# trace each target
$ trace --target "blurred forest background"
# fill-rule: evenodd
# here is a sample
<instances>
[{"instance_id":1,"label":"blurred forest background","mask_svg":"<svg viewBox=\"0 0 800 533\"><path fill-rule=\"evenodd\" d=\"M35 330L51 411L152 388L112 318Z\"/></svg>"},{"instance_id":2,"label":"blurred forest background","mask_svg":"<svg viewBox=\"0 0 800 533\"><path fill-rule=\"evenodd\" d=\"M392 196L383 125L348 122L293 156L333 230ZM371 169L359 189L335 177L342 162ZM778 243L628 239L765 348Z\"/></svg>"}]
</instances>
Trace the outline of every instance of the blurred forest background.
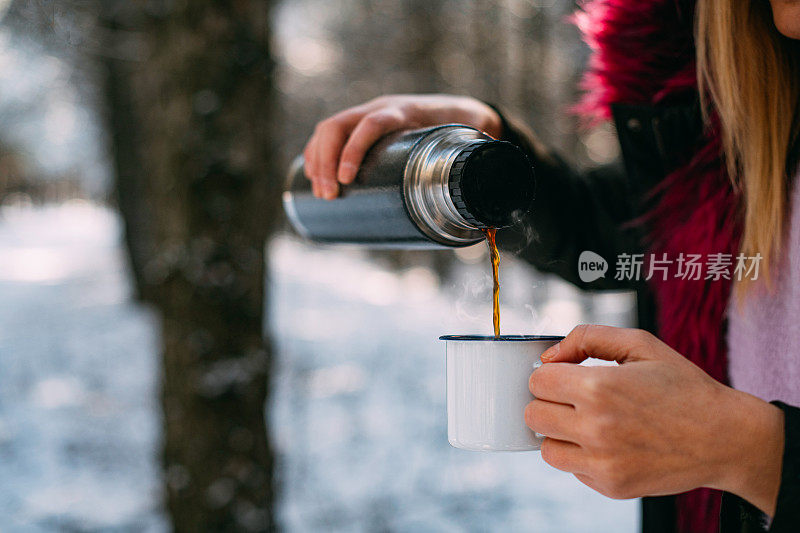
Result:
<instances>
[{"instance_id":1,"label":"blurred forest background","mask_svg":"<svg viewBox=\"0 0 800 533\"><path fill-rule=\"evenodd\" d=\"M527 457L525 465L550 481L533 488L512 458L481 458L448 449L443 424L443 363L435 335L488 328L485 249L474 247L453 252L373 252L328 250L301 243L287 233L279 201L286 168L321 117L385 93L447 92L474 95L527 119L544 141L580 167L616 159L616 137L607 124L582 132L569 112L588 51L565 19L577 6L567 0L47 0L0 0L0 245L0 373L7 381L0 403L0 516L28 529L209 531L286 529L399 530L517 527L536 519L542 531L631 529L636 519L634 505L608 502ZM504 317L521 332L541 327L560 334L580 320L628 325L633 312L629 295L587 296L504 257ZM79 409L88 397L112 411L99 421L102 438L76 427L23 433L21 418L73 420L64 409ZM48 477L48 463L18 451L37 439L47 441L58 476ZM86 479L65 446L96 467L99 442L106 442L106 464ZM88 309L85 297L93 290L115 295L114 306ZM584 495L592 510L576 511L575 493ZM134 503L97 509L109 497ZM42 471L38 478L25 469L37 464ZM120 373L130 378L115 390ZM137 459L121 468L123 455ZM94 492L77 488L97 482ZM63 300L47 299L63 289Z\"/></svg>"}]
</instances>

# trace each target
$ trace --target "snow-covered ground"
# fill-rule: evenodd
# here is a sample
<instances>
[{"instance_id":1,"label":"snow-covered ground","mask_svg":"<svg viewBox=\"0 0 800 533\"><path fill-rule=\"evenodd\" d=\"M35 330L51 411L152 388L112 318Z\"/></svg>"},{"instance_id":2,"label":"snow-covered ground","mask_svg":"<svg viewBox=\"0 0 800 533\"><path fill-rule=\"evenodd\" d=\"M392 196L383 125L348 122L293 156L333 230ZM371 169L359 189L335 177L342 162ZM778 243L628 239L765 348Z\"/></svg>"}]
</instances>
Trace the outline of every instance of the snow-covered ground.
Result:
<instances>
[{"instance_id":1,"label":"snow-covered ground","mask_svg":"<svg viewBox=\"0 0 800 533\"><path fill-rule=\"evenodd\" d=\"M440 288L435 275L421 265L396 274L352 250L309 247L285 236L271 243L271 327L277 346L274 393L270 410L282 486L278 512L282 526L289 531L446 531L624 532L636 530L638 503L610 501L543 463L537 452L502 454L477 453L451 449L446 440L443 347L436 337L445 333L490 331L486 265L481 248L459 252L467 262ZM169 528L159 508L160 475L157 464L160 424L157 396L157 339L154 316L131 301L116 215L106 209L80 203L44 208L7 208L0 211L0 531L164 531ZM549 282L505 258L501 268L504 332L564 333L580 320L627 324L632 311L630 298L617 295L589 298L553 281Z\"/></svg>"},{"instance_id":2,"label":"snow-covered ground","mask_svg":"<svg viewBox=\"0 0 800 533\"><path fill-rule=\"evenodd\" d=\"M154 317L132 303L119 240L119 222L110 211L79 202L57 207L34 209L7 208L0 211L0 531L71 531L94 530L131 531L165 530L165 523L158 512L160 483L156 460L160 424L156 386L157 366L157 342Z\"/></svg>"}]
</instances>

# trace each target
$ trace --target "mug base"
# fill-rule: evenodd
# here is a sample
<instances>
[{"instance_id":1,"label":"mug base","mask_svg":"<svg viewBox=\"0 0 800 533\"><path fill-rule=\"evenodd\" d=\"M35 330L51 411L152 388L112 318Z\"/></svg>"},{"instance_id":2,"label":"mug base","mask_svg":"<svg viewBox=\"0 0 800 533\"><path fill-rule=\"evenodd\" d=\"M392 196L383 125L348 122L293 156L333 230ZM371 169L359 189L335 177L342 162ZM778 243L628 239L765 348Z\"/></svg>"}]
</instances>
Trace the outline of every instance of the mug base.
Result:
<instances>
[{"instance_id":1,"label":"mug base","mask_svg":"<svg viewBox=\"0 0 800 533\"><path fill-rule=\"evenodd\" d=\"M514 452L535 451L539 451L541 447L541 443L533 444L507 445L502 445L482 443L466 443L451 439L448 439L449 444L455 448L471 451L488 452Z\"/></svg>"}]
</instances>

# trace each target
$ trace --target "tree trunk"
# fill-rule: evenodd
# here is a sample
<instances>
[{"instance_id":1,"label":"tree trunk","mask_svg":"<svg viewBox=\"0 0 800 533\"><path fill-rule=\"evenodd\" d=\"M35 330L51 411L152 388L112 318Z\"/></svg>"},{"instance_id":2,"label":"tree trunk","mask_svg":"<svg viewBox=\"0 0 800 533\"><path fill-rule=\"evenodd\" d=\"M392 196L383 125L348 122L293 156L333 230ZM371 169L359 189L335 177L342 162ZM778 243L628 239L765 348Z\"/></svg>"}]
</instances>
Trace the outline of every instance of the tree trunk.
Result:
<instances>
[{"instance_id":1,"label":"tree trunk","mask_svg":"<svg viewBox=\"0 0 800 533\"><path fill-rule=\"evenodd\" d=\"M122 218L123 234L136 299L151 301L151 295L147 293L151 288L146 282L144 270L147 260L154 252L152 221L147 203L146 178L142 171L138 132L139 126L134 97L131 93L132 58L122 58L113 52L122 44L116 37L128 29L121 26L122 17L109 13L102 13L98 23L109 33L97 32L111 39L112 53L99 56L101 80L105 101L104 112L114 173L114 199Z\"/></svg>"},{"instance_id":2,"label":"tree trunk","mask_svg":"<svg viewBox=\"0 0 800 533\"><path fill-rule=\"evenodd\" d=\"M110 59L106 92L115 142L119 197L144 295L159 309L162 319L164 444L163 457L168 511L176 531L260 531L274 528L271 504L273 461L266 426L265 414L271 346L263 333L265 302L265 240L278 220L280 181L275 179L271 134L273 61L270 56L269 1L194 1L177 3L117 3L107 18L117 21L111 38L120 48L134 41L141 58Z\"/></svg>"}]
</instances>

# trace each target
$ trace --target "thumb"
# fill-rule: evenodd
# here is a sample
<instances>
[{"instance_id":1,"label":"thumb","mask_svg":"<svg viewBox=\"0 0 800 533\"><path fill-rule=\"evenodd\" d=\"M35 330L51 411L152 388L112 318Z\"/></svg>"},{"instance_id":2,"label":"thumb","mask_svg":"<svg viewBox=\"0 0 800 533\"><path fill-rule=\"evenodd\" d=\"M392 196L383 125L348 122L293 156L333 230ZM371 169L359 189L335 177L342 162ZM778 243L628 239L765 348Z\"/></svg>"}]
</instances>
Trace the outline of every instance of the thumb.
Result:
<instances>
[{"instance_id":1,"label":"thumb","mask_svg":"<svg viewBox=\"0 0 800 533\"><path fill-rule=\"evenodd\" d=\"M638 360L655 359L655 350L641 349L654 338L648 333L642 330L598 325L587 325L583 324L576 327L562 340L545 351L541 357L543 363L558 362L580 363L589 357L622 363Z\"/></svg>"}]
</instances>

